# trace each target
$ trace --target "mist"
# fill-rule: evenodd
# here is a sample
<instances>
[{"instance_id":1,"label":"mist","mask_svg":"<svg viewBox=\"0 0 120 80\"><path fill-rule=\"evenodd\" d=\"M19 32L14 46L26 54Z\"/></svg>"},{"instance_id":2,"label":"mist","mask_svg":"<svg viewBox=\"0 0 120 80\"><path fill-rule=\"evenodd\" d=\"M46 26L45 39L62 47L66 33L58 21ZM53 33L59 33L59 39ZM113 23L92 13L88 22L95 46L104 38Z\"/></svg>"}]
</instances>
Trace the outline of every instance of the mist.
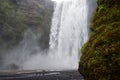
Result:
<instances>
[{"instance_id":1,"label":"mist","mask_svg":"<svg viewBox=\"0 0 120 80\"><path fill-rule=\"evenodd\" d=\"M2 69L4 70L8 69L9 70L15 69L20 70L36 70L34 69L41 70L70 70L77 69L79 60L81 54L80 49L84 43L88 40L89 36L89 28L88 26L90 22L91 18L91 17L97 5L96 4L95 0L88 1L88 0L83 1L77 0L72 0L68 2L55 3L54 13L53 16L51 25L51 29L49 45L49 49L46 49L42 50L39 44L39 39L41 39L41 34L39 31L35 31L31 29L28 29L28 30L24 32L23 39L19 44L19 45L12 49L6 52L6 55L3 55L2 58Z\"/></svg>"},{"instance_id":2,"label":"mist","mask_svg":"<svg viewBox=\"0 0 120 80\"><path fill-rule=\"evenodd\" d=\"M41 70L67 70L72 69L71 66L74 66L74 63L72 63L72 59L62 56L64 57L59 57L54 54L48 50L47 49L45 50L41 50L40 46L38 45L39 43L39 39L41 38L41 34L38 32L37 34L37 32L30 29L26 31L25 31L23 40L20 42L18 46L17 46L11 50L10 50L6 53L7 54L2 56L3 60L2 62L3 64L2 69L5 70L12 70L16 69L21 70L36 70L34 69Z\"/></svg>"}]
</instances>

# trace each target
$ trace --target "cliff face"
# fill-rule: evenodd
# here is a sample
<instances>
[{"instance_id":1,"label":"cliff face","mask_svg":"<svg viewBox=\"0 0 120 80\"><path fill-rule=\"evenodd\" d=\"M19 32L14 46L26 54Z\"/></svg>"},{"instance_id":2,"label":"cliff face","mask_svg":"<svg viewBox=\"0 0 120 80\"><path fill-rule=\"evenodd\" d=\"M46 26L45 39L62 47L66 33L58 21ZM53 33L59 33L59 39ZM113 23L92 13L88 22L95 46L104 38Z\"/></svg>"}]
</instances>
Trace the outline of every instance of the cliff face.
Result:
<instances>
[{"instance_id":1,"label":"cliff face","mask_svg":"<svg viewBox=\"0 0 120 80\"><path fill-rule=\"evenodd\" d=\"M16 45L20 42L23 37L23 33L28 29L36 30L40 32L41 36L41 37L39 41L40 42L42 43L40 44L43 49L48 47L49 35L49 30L51 23L51 19L53 12L53 3L49 0L1 0L0 3L0 51L4 48L10 48Z\"/></svg>"},{"instance_id":2,"label":"cliff face","mask_svg":"<svg viewBox=\"0 0 120 80\"><path fill-rule=\"evenodd\" d=\"M49 42L49 35L51 23L51 20L53 12L53 2L52 4L51 0L20 0L18 1L17 2L18 7L17 12L17 16L22 17L23 17L22 22L22 24L26 24L30 29L31 27L31 29L36 31L36 30L41 33L41 36L39 40L41 48L43 49L48 48Z\"/></svg>"},{"instance_id":3,"label":"cliff face","mask_svg":"<svg viewBox=\"0 0 120 80\"><path fill-rule=\"evenodd\" d=\"M120 45L120 1L118 0L97 0L98 6L98 7L93 17L90 27L91 32L90 33L90 38L88 42L83 46L81 50L82 54L79 65L79 71L85 78L85 80L120 80Z\"/></svg>"}]
</instances>

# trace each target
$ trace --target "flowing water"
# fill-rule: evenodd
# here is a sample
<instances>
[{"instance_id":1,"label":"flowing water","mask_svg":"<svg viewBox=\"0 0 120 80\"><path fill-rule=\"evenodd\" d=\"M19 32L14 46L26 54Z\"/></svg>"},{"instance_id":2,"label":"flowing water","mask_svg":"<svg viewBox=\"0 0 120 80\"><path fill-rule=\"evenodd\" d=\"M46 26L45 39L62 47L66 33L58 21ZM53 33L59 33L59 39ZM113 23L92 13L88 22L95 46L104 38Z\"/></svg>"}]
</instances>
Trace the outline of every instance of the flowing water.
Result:
<instances>
[{"instance_id":1,"label":"flowing water","mask_svg":"<svg viewBox=\"0 0 120 80\"><path fill-rule=\"evenodd\" d=\"M25 40L25 39L21 42L25 41L23 42L28 41L26 42L32 41L28 44L22 45L22 47L20 48L25 48L27 49L20 49L18 54L22 54L21 57L20 56L18 60L13 59L14 63L15 64L19 62L18 67L19 65L20 69L32 69L51 70L61 70L72 69L76 69L78 68L78 64L81 53L80 54L80 49L84 43L88 40L89 36L89 24L91 16L95 8L96 4L95 0L70 0L66 2L55 2L53 18L52 19L51 29L49 45L49 49L46 54L46 52L40 51L38 50L39 46L37 44L36 40L37 38L33 36L33 40ZM30 54L34 49L35 51L37 47L37 51L36 54ZM8 62L6 61L5 63L9 63L10 59L7 57L9 61ZM31 46L29 49L25 47L24 46L30 47ZM15 57L18 55L11 55ZM22 53L20 50L23 50ZM27 58L28 59L23 59L23 58ZM26 36L27 37L31 35ZM22 55L25 54L27 55ZM27 34L29 34L28 32ZM15 54L15 51L14 52ZM25 57L22 57L23 56Z\"/></svg>"},{"instance_id":2,"label":"flowing water","mask_svg":"<svg viewBox=\"0 0 120 80\"><path fill-rule=\"evenodd\" d=\"M64 60L65 63L63 64L66 64L70 66L72 67L70 68L77 69L78 65L79 55L80 49L83 43L84 44L88 39L88 35L87 12L87 4L86 0L82 1L84 0L72 0L68 2L60 2L56 4L54 15L52 21L51 31L50 40L50 49L52 52L52 53L54 56Z\"/></svg>"}]
</instances>

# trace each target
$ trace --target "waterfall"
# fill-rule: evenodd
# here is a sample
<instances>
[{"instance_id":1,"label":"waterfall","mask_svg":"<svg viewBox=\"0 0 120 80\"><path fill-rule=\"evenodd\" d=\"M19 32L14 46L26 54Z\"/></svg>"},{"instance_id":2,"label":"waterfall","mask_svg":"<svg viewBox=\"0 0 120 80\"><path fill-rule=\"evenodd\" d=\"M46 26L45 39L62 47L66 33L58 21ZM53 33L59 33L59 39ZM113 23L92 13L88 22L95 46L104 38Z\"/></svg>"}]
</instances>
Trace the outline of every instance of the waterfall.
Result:
<instances>
[{"instance_id":1,"label":"waterfall","mask_svg":"<svg viewBox=\"0 0 120 80\"><path fill-rule=\"evenodd\" d=\"M55 9L52 21L51 31L50 38L50 44L49 42L51 54L53 54L55 58L56 57L57 57L61 59L64 59L65 62L74 69L77 69L78 65L78 62L80 54L80 49L83 44L88 40L88 31L89 33L88 28L87 15L88 11L87 13L88 8L87 5L87 1L85 0L72 0L68 2L62 2L56 3L55 7L54 11Z\"/></svg>"},{"instance_id":2,"label":"waterfall","mask_svg":"<svg viewBox=\"0 0 120 80\"><path fill-rule=\"evenodd\" d=\"M25 33L24 38L18 47L9 52L10 54L7 55L4 60L4 63L9 63L4 65L7 66L7 65L11 66L16 67L16 65L21 69L30 69L35 70L33 69L48 70L66 70L77 69L78 67L78 63L81 53L80 54L80 49L84 43L88 40L89 36L89 25L92 14L96 7L96 1L94 0L70 0L66 2L63 1L59 2L55 2L54 11L51 25L51 29L49 45L49 50L44 52L45 51L40 50L38 43L38 38L40 38L40 36L36 31L32 32L31 30L26 32Z\"/></svg>"},{"instance_id":3,"label":"waterfall","mask_svg":"<svg viewBox=\"0 0 120 80\"><path fill-rule=\"evenodd\" d=\"M24 68L27 69L33 69L33 68L49 70L63 70L76 69L78 68L78 64L81 53L80 54L80 49L84 43L88 40L89 29L88 28L88 9L87 0L70 0L66 2L62 1L63 2L55 2L54 11L51 26L49 46L49 49L47 55L42 55L40 54L36 55L33 57L26 63L25 64Z\"/></svg>"}]
</instances>

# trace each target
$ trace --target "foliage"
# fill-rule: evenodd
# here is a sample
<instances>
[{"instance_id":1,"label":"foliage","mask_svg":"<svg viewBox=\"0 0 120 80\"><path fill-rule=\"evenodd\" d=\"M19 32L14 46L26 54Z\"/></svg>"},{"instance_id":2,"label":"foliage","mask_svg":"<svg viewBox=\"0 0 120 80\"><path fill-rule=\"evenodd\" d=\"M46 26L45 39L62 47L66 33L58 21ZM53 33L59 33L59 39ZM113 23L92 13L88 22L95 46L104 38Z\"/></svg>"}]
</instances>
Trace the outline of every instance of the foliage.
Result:
<instances>
[{"instance_id":1,"label":"foliage","mask_svg":"<svg viewBox=\"0 0 120 80\"><path fill-rule=\"evenodd\" d=\"M14 34L12 32L12 26L11 25L13 22L14 24L13 16L14 18L15 10L15 5L9 0L1 0L0 3L0 43L1 45L5 42L9 40L10 42L10 38L15 38L10 35ZM10 22L11 24L9 24Z\"/></svg>"},{"instance_id":2,"label":"foliage","mask_svg":"<svg viewBox=\"0 0 120 80\"><path fill-rule=\"evenodd\" d=\"M89 41L85 44L85 47L83 46L82 50L81 50L83 54L82 55L81 60L80 58L79 69L80 73L85 77L85 80L120 80L119 74L120 74L120 39L120 4L119 0L114 0L116 1L110 0L97 0L98 6L98 7L93 17L90 28L91 30L90 34L91 33Z\"/></svg>"}]
</instances>

